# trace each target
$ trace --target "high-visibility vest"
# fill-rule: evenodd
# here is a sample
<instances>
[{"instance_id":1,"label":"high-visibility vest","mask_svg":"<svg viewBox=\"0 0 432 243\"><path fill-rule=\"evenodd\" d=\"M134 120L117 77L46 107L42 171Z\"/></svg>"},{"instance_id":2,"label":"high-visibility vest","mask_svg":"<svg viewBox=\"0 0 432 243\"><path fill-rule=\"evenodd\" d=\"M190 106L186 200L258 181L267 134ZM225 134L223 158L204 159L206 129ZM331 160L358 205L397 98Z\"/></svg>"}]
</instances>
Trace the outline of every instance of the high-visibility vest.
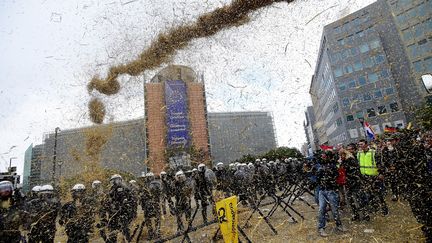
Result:
<instances>
[{"instance_id":1,"label":"high-visibility vest","mask_svg":"<svg viewBox=\"0 0 432 243\"><path fill-rule=\"evenodd\" d=\"M378 169L376 165L375 156L375 152L374 150L370 150L367 152L358 152L357 157L358 160L360 165L360 171L362 175L365 175L374 176L378 175Z\"/></svg>"}]
</instances>

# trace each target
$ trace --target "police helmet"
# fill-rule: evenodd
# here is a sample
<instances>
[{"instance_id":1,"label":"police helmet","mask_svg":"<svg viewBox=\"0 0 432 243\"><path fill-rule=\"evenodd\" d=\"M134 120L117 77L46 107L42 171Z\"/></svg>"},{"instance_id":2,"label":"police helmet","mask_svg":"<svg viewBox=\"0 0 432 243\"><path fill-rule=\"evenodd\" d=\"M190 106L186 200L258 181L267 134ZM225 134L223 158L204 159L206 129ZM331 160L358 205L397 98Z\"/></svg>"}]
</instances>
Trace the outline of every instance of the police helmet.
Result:
<instances>
[{"instance_id":1,"label":"police helmet","mask_svg":"<svg viewBox=\"0 0 432 243\"><path fill-rule=\"evenodd\" d=\"M181 170L177 172L176 171L175 178L175 179L179 181L183 181L186 180L186 177L183 171Z\"/></svg>"},{"instance_id":2,"label":"police helmet","mask_svg":"<svg viewBox=\"0 0 432 243\"><path fill-rule=\"evenodd\" d=\"M48 185L43 185L41 188L40 192L43 193L53 193L54 191L54 189L52 185L46 184Z\"/></svg>"},{"instance_id":3,"label":"police helmet","mask_svg":"<svg viewBox=\"0 0 432 243\"><path fill-rule=\"evenodd\" d=\"M84 185L79 183L80 184L76 184L72 187L72 191L84 191L86 189Z\"/></svg>"},{"instance_id":4,"label":"police helmet","mask_svg":"<svg viewBox=\"0 0 432 243\"><path fill-rule=\"evenodd\" d=\"M206 165L202 163L198 165L198 171L202 172L205 171Z\"/></svg>"},{"instance_id":5,"label":"police helmet","mask_svg":"<svg viewBox=\"0 0 432 243\"><path fill-rule=\"evenodd\" d=\"M135 184L136 182L136 180L130 180L129 183L131 184Z\"/></svg>"},{"instance_id":6,"label":"police helmet","mask_svg":"<svg viewBox=\"0 0 432 243\"><path fill-rule=\"evenodd\" d=\"M118 174L115 174L111 176L110 181L113 180L118 179L122 179L122 176Z\"/></svg>"},{"instance_id":7,"label":"police helmet","mask_svg":"<svg viewBox=\"0 0 432 243\"><path fill-rule=\"evenodd\" d=\"M31 191L35 193L36 193L40 192L41 188L41 186L37 185L38 186L34 186Z\"/></svg>"},{"instance_id":8,"label":"police helmet","mask_svg":"<svg viewBox=\"0 0 432 243\"><path fill-rule=\"evenodd\" d=\"M101 181L97 180L96 180L92 182L92 188L95 188L101 185L102 184Z\"/></svg>"},{"instance_id":9,"label":"police helmet","mask_svg":"<svg viewBox=\"0 0 432 243\"><path fill-rule=\"evenodd\" d=\"M13 192L13 184L9 181L1 181L0 184L0 199L5 200L11 197Z\"/></svg>"}]
</instances>

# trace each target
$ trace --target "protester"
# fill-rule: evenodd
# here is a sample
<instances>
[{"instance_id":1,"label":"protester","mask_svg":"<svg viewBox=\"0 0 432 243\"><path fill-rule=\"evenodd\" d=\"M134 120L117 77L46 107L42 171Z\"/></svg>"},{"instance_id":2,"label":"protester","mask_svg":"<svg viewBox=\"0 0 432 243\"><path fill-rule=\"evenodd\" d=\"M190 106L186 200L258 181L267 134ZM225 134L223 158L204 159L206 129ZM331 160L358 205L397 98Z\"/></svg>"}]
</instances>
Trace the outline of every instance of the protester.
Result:
<instances>
[{"instance_id":1,"label":"protester","mask_svg":"<svg viewBox=\"0 0 432 243\"><path fill-rule=\"evenodd\" d=\"M317 173L317 178L320 189L318 198L319 202L318 223L318 232L320 236L325 237L329 235L325 232L326 220L326 213L327 205L330 205L333 216L336 223L336 229L342 232L346 231L341 222L339 212L339 205L338 186L336 182L336 179L338 175L338 171L336 165L335 157L332 151L325 151L321 156L321 166Z\"/></svg>"},{"instance_id":2,"label":"protester","mask_svg":"<svg viewBox=\"0 0 432 243\"><path fill-rule=\"evenodd\" d=\"M360 168L360 172L362 175L364 189L367 193L365 198L363 198L362 203L368 204L369 209L373 211L378 209L379 206L383 215L388 215L388 208L384 198L384 170L383 165L379 162L381 161L376 159L376 154L375 150L369 148L367 141L362 138L359 142L359 151L357 154L357 158L359 162ZM373 202L378 199L378 206Z\"/></svg>"}]
</instances>

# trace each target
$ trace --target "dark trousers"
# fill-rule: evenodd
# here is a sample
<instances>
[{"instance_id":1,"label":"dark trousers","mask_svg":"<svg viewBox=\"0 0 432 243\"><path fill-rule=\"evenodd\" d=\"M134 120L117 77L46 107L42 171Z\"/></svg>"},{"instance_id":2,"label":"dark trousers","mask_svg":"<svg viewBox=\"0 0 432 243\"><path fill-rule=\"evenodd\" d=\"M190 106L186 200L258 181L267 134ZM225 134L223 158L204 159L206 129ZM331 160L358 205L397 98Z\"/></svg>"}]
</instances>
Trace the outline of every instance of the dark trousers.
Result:
<instances>
[{"instance_id":1,"label":"dark trousers","mask_svg":"<svg viewBox=\"0 0 432 243\"><path fill-rule=\"evenodd\" d=\"M373 210L377 208L381 208L382 212L387 212L388 208L384 198L385 194L385 188L384 183L381 179L380 181L377 176L363 176L364 188L365 193L362 197L362 202L363 204L368 206L370 210ZM378 203L378 205L375 205L374 202Z\"/></svg>"}]
</instances>

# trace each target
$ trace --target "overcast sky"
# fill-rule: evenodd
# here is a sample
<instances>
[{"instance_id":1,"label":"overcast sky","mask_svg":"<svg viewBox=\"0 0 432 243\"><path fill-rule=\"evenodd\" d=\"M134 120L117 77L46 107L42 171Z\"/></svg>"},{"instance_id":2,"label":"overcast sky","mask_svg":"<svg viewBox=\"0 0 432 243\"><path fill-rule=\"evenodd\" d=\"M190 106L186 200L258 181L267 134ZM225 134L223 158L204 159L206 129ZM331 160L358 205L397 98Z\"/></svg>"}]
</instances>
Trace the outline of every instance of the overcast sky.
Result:
<instances>
[{"instance_id":1,"label":"overcast sky","mask_svg":"<svg viewBox=\"0 0 432 243\"><path fill-rule=\"evenodd\" d=\"M87 117L87 104L89 97L86 90L86 84L91 76L98 74L104 76L109 65L132 60L146 47L157 34L172 27L195 20L201 14L231 2L227 0L135 0L56 1L52 0L2 0L0 6L0 170L5 170L11 157L18 157L13 163L22 171L25 150L30 144L41 144L44 133L53 132L57 126L63 129L85 126L90 124ZM311 104L308 90L315 65L323 26L375 1L371 0L299 0L292 4L282 3L275 4L251 15L252 21L242 26L225 30L212 37L195 40L186 49L179 51L170 64L178 64L190 66L205 77L208 111L269 111L273 113L279 145L300 147L305 141L303 125L305 107ZM140 78L122 77L122 91L113 97L102 97L108 106L107 121L118 121L143 117L142 82L151 78L160 69L144 73Z\"/></svg>"}]
</instances>

